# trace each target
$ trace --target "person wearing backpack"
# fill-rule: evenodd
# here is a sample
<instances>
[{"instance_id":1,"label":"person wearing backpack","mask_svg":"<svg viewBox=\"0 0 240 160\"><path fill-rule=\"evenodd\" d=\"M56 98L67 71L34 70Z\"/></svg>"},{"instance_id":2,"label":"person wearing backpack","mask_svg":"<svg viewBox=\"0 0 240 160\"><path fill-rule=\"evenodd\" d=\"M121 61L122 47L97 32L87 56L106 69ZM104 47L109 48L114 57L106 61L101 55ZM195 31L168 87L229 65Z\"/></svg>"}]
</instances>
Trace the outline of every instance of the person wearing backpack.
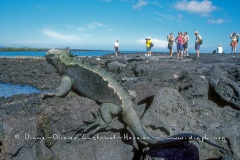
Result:
<instances>
[{"instance_id":1,"label":"person wearing backpack","mask_svg":"<svg viewBox=\"0 0 240 160\"><path fill-rule=\"evenodd\" d=\"M151 47L153 47L152 40L151 42L151 37L148 37L144 40L146 40L146 46L147 52L147 56L151 56Z\"/></svg>"},{"instance_id":2,"label":"person wearing backpack","mask_svg":"<svg viewBox=\"0 0 240 160\"><path fill-rule=\"evenodd\" d=\"M195 31L194 33L196 37L195 46L195 48L197 56L196 58L199 58L200 56L200 46L202 43L202 38L199 34L198 31Z\"/></svg>"},{"instance_id":3,"label":"person wearing backpack","mask_svg":"<svg viewBox=\"0 0 240 160\"><path fill-rule=\"evenodd\" d=\"M240 35L236 32L234 32L230 34L231 41L230 46L232 47L231 51L232 49L231 53L233 54L236 54L236 49L238 44L238 40Z\"/></svg>"}]
</instances>

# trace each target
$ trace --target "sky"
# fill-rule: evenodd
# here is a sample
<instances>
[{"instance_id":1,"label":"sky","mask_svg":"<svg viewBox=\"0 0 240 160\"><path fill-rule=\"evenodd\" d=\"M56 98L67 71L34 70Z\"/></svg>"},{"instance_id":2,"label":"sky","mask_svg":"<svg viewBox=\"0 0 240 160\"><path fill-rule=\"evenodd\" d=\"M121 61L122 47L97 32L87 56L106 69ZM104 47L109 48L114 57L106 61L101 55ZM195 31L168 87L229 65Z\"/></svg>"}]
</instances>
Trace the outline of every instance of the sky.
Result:
<instances>
[{"instance_id":1,"label":"sky","mask_svg":"<svg viewBox=\"0 0 240 160\"><path fill-rule=\"evenodd\" d=\"M145 38L150 36L154 44L153 51L158 52L168 52L167 47L167 37L171 32L176 37L179 31L183 32L187 31L190 38L189 45L189 51L194 53L195 36L193 32L197 30L204 40L200 50L202 52L210 53L217 48L220 43L223 47L225 53L230 53L230 34L233 32L240 32L240 20L239 16L240 4L240 0L0 0L0 46L15 47L32 47L63 48L68 46L73 49L90 49L113 50L113 44L117 38L119 41L119 47L120 51L145 51ZM176 45L174 47L175 51Z\"/></svg>"}]
</instances>

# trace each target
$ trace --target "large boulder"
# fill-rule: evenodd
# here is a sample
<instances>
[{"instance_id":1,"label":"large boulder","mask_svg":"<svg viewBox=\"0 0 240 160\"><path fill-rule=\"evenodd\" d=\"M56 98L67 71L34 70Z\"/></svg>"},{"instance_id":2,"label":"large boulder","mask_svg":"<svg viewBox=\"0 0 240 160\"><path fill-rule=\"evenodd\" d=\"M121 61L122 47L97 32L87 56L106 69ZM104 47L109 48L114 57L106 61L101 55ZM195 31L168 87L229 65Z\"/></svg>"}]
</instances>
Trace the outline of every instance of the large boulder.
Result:
<instances>
[{"instance_id":1,"label":"large boulder","mask_svg":"<svg viewBox=\"0 0 240 160\"><path fill-rule=\"evenodd\" d=\"M198 117L196 119L196 124L195 128L197 128L197 130L201 131L200 134L207 139L207 138L211 141L217 144L222 146L227 149L231 150L233 159L240 159L239 155L240 145L239 147L240 141L240 136L239 132L240 126L239 124L240 120L240 111L235 110L228 106L223 107L219 107L217 104L212 101L203 99L195 99L194 104L190 107L194 117ZM201 154L200 154L203 159L220 157L223 156L222 153L217 150L211 146L205 143L201 143L204 149L202 149ZM207 149L211 151L211 152L205 150Z\"/></svg>"},{"instance_id":2,"label":"large boulder","mask_svg":"<svg viewBox=\"0 0 240 160\"><path fill-rule=\"evenodd\" d=\"M180 133L184 133L188 132L197 134L203 137L207 138L214 143L224 147L232 149L238 148L237 143L238 134L234 132L228 131L223 132L227 125L225 121L230 121L234 119L234 117L226 119L232 114L236 116L238 114L233 114L231 110L225 113L226 115L220 113L224 111L217 107L215 103L212 102L205 99L196 99L193 105L189 106L187 102L183 99L178 91L174 89L170 88L161 88L156 94L153 100L152 104L148 109L142 116L142 124L146 127L147 131L156 137L164 138L168 136L175 135ZM206 143L199 141L200 153L200 159L218 158L224 156L221 150ZM227 139L231 139L234 148L230 147L229 144L224 141L223 137ZM234 120L234 127L239 128ZM233 155L237 157L239 153L235 152ZM235 134L236 138L232 138Z\"/></svg>"},{"instance_id":3,"label":"large boulder","mask_svg":"<svg viewBox=\"0 0 240 160\"><path fill-rule=\"evenodd\" d=\"M233 106L238 109L240 109L240 88L238 84L233 80L228 78L228 74L220 69L219 67L214 67L210 69L207 75L208 80L215 93L223 100Z\"/></svg>"},{"instance_id":4,"label":"large boulder","mask_svg":"<svg viewBox=\"0 0 240 160\"><path fill-rule=\"evenodd\" d=\"M164 136L164 137L184 132L190 132L192 127L194 123L194 121L192 118L192 114L189 107L187 103L181 96L177 90L170 88L161 88L156 94L154 98L153 102L149 110L147 110L142 118L143 125L154 129L157 129L162 132L158 133L159 136Z\"/></svg>"}]
</instances>

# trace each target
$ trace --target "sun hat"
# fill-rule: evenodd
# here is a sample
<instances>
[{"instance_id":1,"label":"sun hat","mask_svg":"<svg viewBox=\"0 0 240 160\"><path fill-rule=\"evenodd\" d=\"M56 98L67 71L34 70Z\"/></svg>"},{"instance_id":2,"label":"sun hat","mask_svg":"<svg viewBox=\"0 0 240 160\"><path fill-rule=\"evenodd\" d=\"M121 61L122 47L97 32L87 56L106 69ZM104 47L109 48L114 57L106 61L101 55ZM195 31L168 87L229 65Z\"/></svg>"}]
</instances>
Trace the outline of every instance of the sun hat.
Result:
<instances>
[{"instance_id":1,"label":"sun hat","mask_svg":"<svg viewBox=\"0 0 240 160\"><path fill-rule=\"evenodd\" d=\"M198 31L193 32L196 34L198 34Z\"/></svg>"}]
</instances>

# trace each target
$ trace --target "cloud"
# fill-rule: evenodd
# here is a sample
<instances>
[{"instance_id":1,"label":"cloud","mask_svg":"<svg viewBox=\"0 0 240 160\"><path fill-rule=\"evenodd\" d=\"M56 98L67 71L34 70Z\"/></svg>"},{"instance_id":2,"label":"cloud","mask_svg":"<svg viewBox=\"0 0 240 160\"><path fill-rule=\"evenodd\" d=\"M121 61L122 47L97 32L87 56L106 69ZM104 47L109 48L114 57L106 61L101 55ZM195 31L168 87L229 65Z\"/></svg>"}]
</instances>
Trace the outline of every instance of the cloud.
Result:
<instances>
[{"instance_id":1,"label":"cloud","mask_svg":"<svg viewBox=\"0 0 240 160\"><path fill-rule=\"evenodd\" d=\"M93 22L92 22L83 27L78 27L77 30L80 31L85 31L91 29L95 29L99 27L108 27L102 23L95 21Z\"/></svg>"},{"instance_id":2,"label":"cloud","mask_svg":"<svg viewBox=\"0 0 240 160\"><path fill-rule=\"evenodd\" d=\"M166 18L166 15L165 14L161 14L161 13L154 11L156 12L152 12L158 16L160 16L164 18Z\"/></svg>"},{"instance_id":3,"label":"cloud","mask_svg":"<svg viewBox=\"0 0 240 160\"><path fill-rule=\"evenodd\" d=\"M147 5L148 3L144 0L138 0L137 4L136 4L132 7L135 9L141 9L142 7Z\"/></svg>"},{"instance_id":4,"label":"cloud","mask_svg":"<svg viewBox=\"0 0 240 160\"><path fill-rule=\"evenodd\" d=\"M87 25L89 26L86 28L90 29L93 29L97 27L105 27L105 25L99 22L93 22Z\"/></svg>"},{"instance_id":5,"label":"cloud","mask_svg":"<svg viewBox=\"0 0 240 160\"><path fill-rule=\"evenodd\" d=\"M182 23L183 21L183 16L180 14L178 14L176 18L176 16L173 16L169 14L163 14L155 11L155 12L152 13L156 15L159 17L161 17L161 19L165 20L163 21L167 20L171 20L176 21Z\"/></svg>"},{"instance_id":6,"label":"cloud","mask_svg":"<svg viewBox=\"0 0 240 160\"><path fill-rule=\"evenodd\" d=\"M185 11L193 13L199 13L203 15L207 15L212 12L218 9L217 7L213 5L211 1L207 0L204 0L200 2L195 0L190 0L188 3L188 0L182 0L184 1L180 1L172 7L174 7L174 8L178 10Z\"/></svg>"},{"instance_id":7,"label":"cloud","mask_svg":"<svg viewBox=\"0 0 240 160\"><path fill-rule=\"evenodd\" d=\"M163 48L167 48L168 43L167 40L161 40L153 38L152 41L152 42L154 45L154 47ZM145 39L140 39L136 41L138 42L136 43L143 45L147 44L146 43Z\"/></svg>"},{"instance_id":8,"label":"cloud","mask_svg":"<svg viewBox=\"0 0 240 160\"><path fill-rule=\"evenodd\" d=\"M62 40L73 41L77 41L81 39L79 37L75 35L71 35L59 33L55 31L44 29L42 31L43 34L54 39Z\"/></svg>"},{"instance_id":9,"label":"cloud","mask_svg":"<svg viewBox=\"0 0 240 160\"><path fill-rule=\"evenodd\" d=\"M208 23L215 24L221 24L225 22L229 22L229 20L221 19L217 19L215 20L207 20Z\"/></svg>"}]
</instances>

